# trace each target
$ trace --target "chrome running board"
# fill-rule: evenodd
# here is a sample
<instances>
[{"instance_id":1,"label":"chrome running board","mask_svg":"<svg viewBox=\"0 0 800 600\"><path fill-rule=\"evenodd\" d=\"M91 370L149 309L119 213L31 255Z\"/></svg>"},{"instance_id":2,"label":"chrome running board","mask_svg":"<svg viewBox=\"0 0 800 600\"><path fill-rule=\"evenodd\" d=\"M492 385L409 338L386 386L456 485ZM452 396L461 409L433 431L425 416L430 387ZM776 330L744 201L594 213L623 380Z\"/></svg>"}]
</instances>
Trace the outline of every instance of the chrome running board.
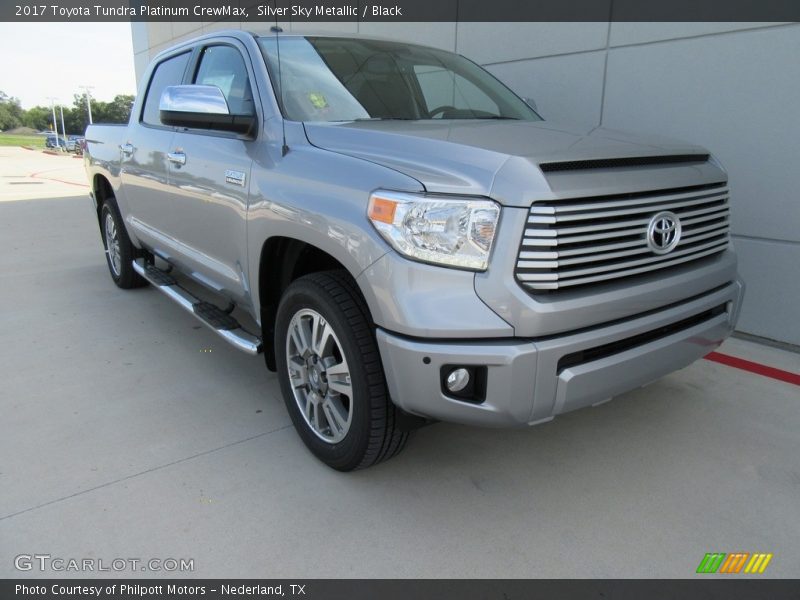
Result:
<instances>
[{"instance_id":1,"label":"chrome running board","mask_svg":"<svg viewBox=\"0 0 800 600\"><path fill-rule=\"evenodd\" d=\"M216 306L201 300L179 285L175 279L168 273L152 265L145 263L143 259L137 259L133 261L133 269L152 285L194 316L226 341L238 349L252 355L256 355L262 352L262 339L243 329L236 319Z\"/></svg>"}]
</instances>

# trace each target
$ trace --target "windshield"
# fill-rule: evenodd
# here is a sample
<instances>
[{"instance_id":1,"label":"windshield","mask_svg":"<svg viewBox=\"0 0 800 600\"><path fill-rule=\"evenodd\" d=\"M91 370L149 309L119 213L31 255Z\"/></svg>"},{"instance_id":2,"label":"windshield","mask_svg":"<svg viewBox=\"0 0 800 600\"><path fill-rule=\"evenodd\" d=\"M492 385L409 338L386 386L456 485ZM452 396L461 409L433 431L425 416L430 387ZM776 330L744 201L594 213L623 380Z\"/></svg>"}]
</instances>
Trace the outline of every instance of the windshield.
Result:
<instances>
[{"instance_id":1,"label":"windshield","mask_svg":"<svg viewBox=\"0 0 800 600\"><path fill-rule=\"evenodd\" d=\"M485 70L459 55L434 49L393 42L326 37L306 37L288 36L280 38L280 69L275 37L258 38L286 119L300 121L345 121L379 119L425 120L432 119L497 119L542 120L527 104Z\"/></svg>"}]
</instances>

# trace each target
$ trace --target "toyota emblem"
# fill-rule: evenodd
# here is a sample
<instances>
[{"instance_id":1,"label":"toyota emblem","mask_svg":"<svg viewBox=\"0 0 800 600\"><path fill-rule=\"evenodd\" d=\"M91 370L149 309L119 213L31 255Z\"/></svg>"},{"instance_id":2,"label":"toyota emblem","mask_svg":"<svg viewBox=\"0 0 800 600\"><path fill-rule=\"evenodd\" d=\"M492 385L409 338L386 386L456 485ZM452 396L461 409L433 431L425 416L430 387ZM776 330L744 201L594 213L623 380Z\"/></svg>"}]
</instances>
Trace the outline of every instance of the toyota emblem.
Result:
<instances>
[{"instance_id":1,"label":"toyota emblem","mask_svg":"<svg viewBox=\"0 0 800 600\"><path fill-rule=\"evenodd\" d=\"M663 211L653 216L650 221L647 228L647 244L651 251L659 255L668 253L674 249L678 244L681 237L682 229L680 221L677 215L668 211Z\"/></svg>"}]
</instances>

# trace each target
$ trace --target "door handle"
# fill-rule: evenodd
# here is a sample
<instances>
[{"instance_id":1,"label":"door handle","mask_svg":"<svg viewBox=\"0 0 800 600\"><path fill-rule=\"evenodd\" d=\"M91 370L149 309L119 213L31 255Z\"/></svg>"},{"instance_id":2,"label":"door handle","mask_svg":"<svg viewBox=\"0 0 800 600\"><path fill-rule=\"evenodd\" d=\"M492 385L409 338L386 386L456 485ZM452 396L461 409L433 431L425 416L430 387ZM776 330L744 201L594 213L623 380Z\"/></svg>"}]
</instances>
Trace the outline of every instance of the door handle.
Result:
<instances>
[{"instance_id":1,"label":"door handle","mask_svg":"<svg viewBox=\"0 0 800 600\"><path fill-rule=\"evenodd\" d=\"M178 165L178 166L186 164L186 156L184 152L180 151L176 151L174 152L169 152L167 155L168 160L174 164Z\"/></svg>"},{"instance_id":2,"label":"door handle","mask_svg":"<svg viewBox=\"0 0 800 600\"><path fill-rule=\"evenodd\" d=\"M135 149L135 148L130 142L123 144L119 145L119 148L123 155L127 157L130 156L134 153Z\"/></svg>"}]
</instances>

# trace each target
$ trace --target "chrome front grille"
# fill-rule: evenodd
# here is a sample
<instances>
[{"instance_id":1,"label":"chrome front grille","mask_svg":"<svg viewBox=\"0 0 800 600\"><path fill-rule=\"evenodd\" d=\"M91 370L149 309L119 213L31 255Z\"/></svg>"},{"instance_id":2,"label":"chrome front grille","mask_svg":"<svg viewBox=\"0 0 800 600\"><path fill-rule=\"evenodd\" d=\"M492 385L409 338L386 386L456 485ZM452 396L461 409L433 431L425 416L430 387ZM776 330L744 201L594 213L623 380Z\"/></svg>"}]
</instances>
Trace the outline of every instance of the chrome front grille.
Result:
<instances>
[{"instance_id":1,"label":"chrome front grille","mask_svg":"<svg viewBox=\"0 0 800 600\"><path fill-rule=\"evenodd\" d=\"M648 193L536 202L531 206L516 265L515 276L522 286L531 291L554 290L595 283L641 274L682 264L721 252L728 246L730 222L727 184L715 185ZM663 211L674 213L680 220L682 231L677 247L665 254L655 254L647 243L647 231L652 217Z\"/></svg>"}]
</instances>

